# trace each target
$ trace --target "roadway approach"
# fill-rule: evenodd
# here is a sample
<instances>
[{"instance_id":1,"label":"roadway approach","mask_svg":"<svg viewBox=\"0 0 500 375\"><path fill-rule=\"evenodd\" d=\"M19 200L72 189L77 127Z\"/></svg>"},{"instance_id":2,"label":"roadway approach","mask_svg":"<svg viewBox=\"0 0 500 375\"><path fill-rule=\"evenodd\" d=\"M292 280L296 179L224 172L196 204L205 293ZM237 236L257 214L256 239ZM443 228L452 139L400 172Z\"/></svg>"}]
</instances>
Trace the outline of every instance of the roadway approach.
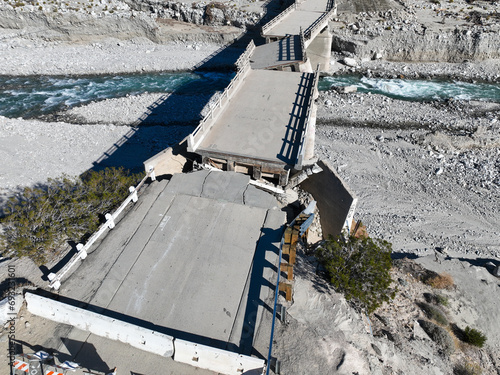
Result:
<instances>
[{"instance_id":1,"label":"roadway approach","mask_svg":"<svg viewBox=\"0 0 500 375\"><path fill-rule=\"evenodd\" d=\"M225 350L266 358L269 342L269 327L259 330L264 314L272 315L280 242L286 219L285 213L279 209L275 197L249 184L250 177L233 172L205 171L174 175L170 181L164 180L152 183L123 219L62 285L57 298L66 303L180 339ZM53 333L37 343L44 348L54 348L61 358L67 357L87 368L103 371L118 365L120 374L203 374L211 372L176 362L169 358L138 351L128 345L66 325L43 320Z\"/></svg>"}]
</instances>

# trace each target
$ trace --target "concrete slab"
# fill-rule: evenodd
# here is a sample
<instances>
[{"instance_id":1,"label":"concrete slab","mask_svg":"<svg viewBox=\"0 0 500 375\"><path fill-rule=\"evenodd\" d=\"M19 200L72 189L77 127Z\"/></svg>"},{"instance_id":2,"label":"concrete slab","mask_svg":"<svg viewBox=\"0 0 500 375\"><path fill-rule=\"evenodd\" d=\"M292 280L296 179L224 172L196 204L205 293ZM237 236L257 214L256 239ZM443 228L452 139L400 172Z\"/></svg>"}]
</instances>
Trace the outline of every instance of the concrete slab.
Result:
<instances>
[{"instance_id":1,"label":"concrete slab","mask_svg":"<svg viewBox=\"0 0 500 375\"><path fill-rule=\"evenodd\" d=\"M164 192L173 193L181 192L188 195L200 196L203 188L203 183L206 178L210 173L210 171L199 171L198 173L192 174L177 174L173 175L168 185Z\"/></svg>"},{"instance_id":2,"label":"concrete slab","mask_svg":"<svg viewBox=\"0 0 500 375\"><path fill-rule=\"evenodd\" d=\"M257 46L251 58L251 65L252 69L270 69L302 62L303 60L303 56L300 39L299 35L294 35L274 42Z\"/></svg>"},{"instance_id":3,"label":"concrete slab","mask_svg":"<svg viewBox=\"0 0 500 375\"><path fill-rule=\"evenodd\" d=\"M252 185L249 185L244 193L243 199L246 204L255 207L270 208L268 207L276 206L276 199L271 195L259 189Z\"/></svg>"},{"instance_id":4,"label":"concrete slab","mask_svg":"<svg viewBox=\"0 0 500 375\"><path fill-rule=\"evenodd\" d=\"M138 228L137 224L143 221L157 201L161 201L163 196L162 193L167 185L168 181L164 180L154 182L144 189L140 191L138 203L131 205L126 215L118 222L116 227L107 234L100 243L96 243L95 247L90 249L88 257L81 264L78 268L67 280L63 281L60 293L86 303L90 302L96 292L101 286L101 284L106 278L111 269L118 270L114 266L117 258L121 255L127 244L129 244ZM106 256L102 256L102 248L106 249Z\"/></svg>"},{"instance_id":5,"label":"concrete slab","mask_svg":"<svg viewBox=\"0 0 500 375\"><path fill-rule=\"evenodd\" d=\"M298 73L258 70L251 70L245 78L244 86L238 91L220 115L217 122L204 139L196 151L201 154L205 153L210 155L225 154L233 155L285 165L295 165L301 133L304 125L307 102L312 91L313 74L307 73Z\"/></svg>"},{"instance_id":6,"label":"concrete slab","mask_svg":"<svg viewBox=\"0 0 500 375\"><path fill-rule=\"evenodd\" d=\"M244 204L244 193L247 188L250 178L249 176L237 173L225 173L221 171L212 171L206 178L201 196L207 198L237 203Z\"/></svg>"},{"instance_id":7,"label":"concrete slab","mask_svg":"<svg viewBox=\"0 0 500 375\"><path fill-rule=\"evenodd\" d=\"M179 337L181 331L200 337L194 342L220 347L220 342L227 342L253 257L255 248L267 210L225 202L220 202L209 199L181 195L176 197L166 214L171 218L164 228L158 228L146 242L143 253L121 284L108 308L179 332L175 337Z\"/></svg>"},{"instance_id":8,"label":"concrete slab","mask_svg":"<svg viewBox=\"0 0 500 375\"><path fill-rule=\"evenodd\" d=\"M273 197L248 185L248 176L232 172L211 172L201 171L172 178L171 185L162 181L163 191L155 190L157 197L143 206L147 213L137 210L135 215L127 216L84 262L61 288L61 294L90 304L92 311L102 311L119 319L146 327L183 339L226 349L231 338L236 344L228 347L238 352L242 331L235 330L237 316L244 317L246 300L250 294L260 293L260 287L256 282L266 285L270 282L262 277L252 278L251 268L254 261L261 262L266 252L255 253L257 244L266 239L269 232L278 229L267 227L269 211L278 204ZM86 343L87 338L75 332L74 340ZM277 227L281 226L285 219L284 213ZM99 282L94 281L97 274L100 278Z\"/></svg>"},{"instance_id":9,"label":"concrete slab","mask_svg":"<svg viewBox=\"0 0 500 375\"><path fill-rule=\"evenodd\" d=\"M267 37L283 37L289 35L299 35L301 27L303 31L307 30L317 19L321 17L324 11L294 10L296 11L291 12L265 32L263 35Z\"/></svg>"}]
</instances>

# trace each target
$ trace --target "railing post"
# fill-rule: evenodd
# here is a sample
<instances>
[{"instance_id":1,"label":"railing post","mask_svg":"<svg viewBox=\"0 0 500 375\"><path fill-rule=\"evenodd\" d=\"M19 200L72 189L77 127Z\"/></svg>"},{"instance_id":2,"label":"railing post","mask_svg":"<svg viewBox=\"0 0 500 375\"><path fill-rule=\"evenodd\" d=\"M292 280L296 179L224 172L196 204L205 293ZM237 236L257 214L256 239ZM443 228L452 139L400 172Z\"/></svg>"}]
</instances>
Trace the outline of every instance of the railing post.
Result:
<instances>
[{"instance_id":1,"label":"railing post","mask_svg":"<svg viewBox=\"0 0 500 375\"><path fill-rule=\"evenodd\" d=\"M138 198L137 192L134 186L130 186L129 189L129 191L132 195L132 200L135 204L137 202Z\"/></svg>"},{"instance_id":2,"label":"railing post","mask_svg":"<svg viewBox=\"0 0 500 375\"><path fill-rule=\"evenodd\" d=\"M85 260L88 254L84 249L84 245L80 243L76 245L76 247L78 251L80 259Z\"/></svg>"},{"instance_id":3,"label":"railing post","mask_svg":"<svg viewBox=\"0 0 500 375\"><path fill-rule=\"evenodd\" d=\"M108 212L105 216L105 217L107 221L106 223L109 229L113 229L115 226L114 220L112 215L109 213Z\"/></svg>"},{"instance_id":4,"label":"railing post","mask_svg":"<svg viewBox=\"0 0 500 375\"><path fill-rule=\"evenodd\" d=\"M153 166L149 166L149 174L152 181L155 181L156 179L155 171L154 170Z\"/></svg>"}]
</instances>

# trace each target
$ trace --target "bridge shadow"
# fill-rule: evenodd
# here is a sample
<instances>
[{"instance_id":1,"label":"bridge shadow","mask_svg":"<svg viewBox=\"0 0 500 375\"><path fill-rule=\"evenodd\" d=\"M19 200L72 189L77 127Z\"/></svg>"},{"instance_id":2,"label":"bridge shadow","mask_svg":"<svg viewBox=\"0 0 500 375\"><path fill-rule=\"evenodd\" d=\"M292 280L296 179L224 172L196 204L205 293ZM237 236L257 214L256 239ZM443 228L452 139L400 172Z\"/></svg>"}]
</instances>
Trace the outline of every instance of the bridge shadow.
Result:
<instances>
[{"instance_id":1,"label":"bridge shadow","mask_svg":"<svg viewBox=\"0 0 500 375\"><path fill-rule=\"evenodd\" d=\"M266 268L271 269L273 273L279 272L278 268L268 260L270 257L279 255L279 245L284 228L284 224L280 229L263 228L261 238L260 238L255 252L250 275L248 296L244 316L243 328L241 334L238 350L240 354L254 355L265 360L265 354L257 352L253 345L256 333L259 323L259 309L263 309L269 313L273 314L273 306L261 299L266 288L271 292L275 290L275 286L266 278L264 273Z\"/></svg>"},{"instance_id":2,"label":"bridge shadow","mask_svg":"<svg viewBox=\"0 0 500 375\"><path fill-rule=\"evenodd\" d=\"M135 172L143 170L143 162L166 148L176 145L188 136L196 127L207 110L211 99L215 93L223 91L234 75L236 70L235 63L252 39L256 45L266 42L260 35L260 26L280 12L279 0L273 0L266 3L265 8L268 13L258 25L248 29L237 38L220 48L194 67L192 80L178 87L170 93L164 94L146 108L143 114L133 123L133 127L128 133L115 143L97 160L93 164L92 170L99 170L108 167L117 167L121 166ZM187 155L189 160L193 155Z\"/></svg>"},{"instance_id":3,"label":"bridge shadow","mask_svg":"<svg viewBox=\"0 0 500 375\"><path fill-rule=\"evenodd\" d=\"M301 45L300 36L298 35L293 35L282 39L281 38L278 42L279 47L277 61L299 61L303 60L303 53Z\"/></svg>"},{"instance_id":4,"label":"bridge shadow","mask_svg":"<svg viewBox=\"0 0 500 375\"><path fill-rule=\"evenodd\" d=\"M290 115L289 121L286 127L285 135L282 139L283 143L277 158L282 161L290 165L294 165L296 163L302 135L305 126L307 115L307 110L306 105L314 89L312 83L314 79L314 74L310 73L302 73L301 79L299 85Z\"/></svg>"}]
</instances>

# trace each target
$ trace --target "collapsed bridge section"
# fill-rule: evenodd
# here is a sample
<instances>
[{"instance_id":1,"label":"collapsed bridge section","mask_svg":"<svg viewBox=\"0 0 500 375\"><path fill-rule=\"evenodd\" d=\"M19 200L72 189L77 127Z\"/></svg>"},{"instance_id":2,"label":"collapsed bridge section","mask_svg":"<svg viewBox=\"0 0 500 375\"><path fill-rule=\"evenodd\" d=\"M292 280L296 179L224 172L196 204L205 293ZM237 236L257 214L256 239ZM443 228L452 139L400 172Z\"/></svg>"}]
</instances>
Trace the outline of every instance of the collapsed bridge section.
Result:
<instances>
[{"instance_id":1,"label":"collapsed bridge section","mask_svg":"<svg viewBox=\"0 0 500 375\"><path fill-rule=\"evenodd\" d=\"M253 70L247 63L238 73L228 87L218 99L216 104L196 129L188 138L188 150L202 156L204 162L220 169L245 173L257 179L265 178L278 180L279 185L286 185L290 171L302 169L303 164L313 157L314 149L315 106L314 100L317 96L317 87L318 73L303 73L262 70Z\"/></svg>"}]
</instances>

